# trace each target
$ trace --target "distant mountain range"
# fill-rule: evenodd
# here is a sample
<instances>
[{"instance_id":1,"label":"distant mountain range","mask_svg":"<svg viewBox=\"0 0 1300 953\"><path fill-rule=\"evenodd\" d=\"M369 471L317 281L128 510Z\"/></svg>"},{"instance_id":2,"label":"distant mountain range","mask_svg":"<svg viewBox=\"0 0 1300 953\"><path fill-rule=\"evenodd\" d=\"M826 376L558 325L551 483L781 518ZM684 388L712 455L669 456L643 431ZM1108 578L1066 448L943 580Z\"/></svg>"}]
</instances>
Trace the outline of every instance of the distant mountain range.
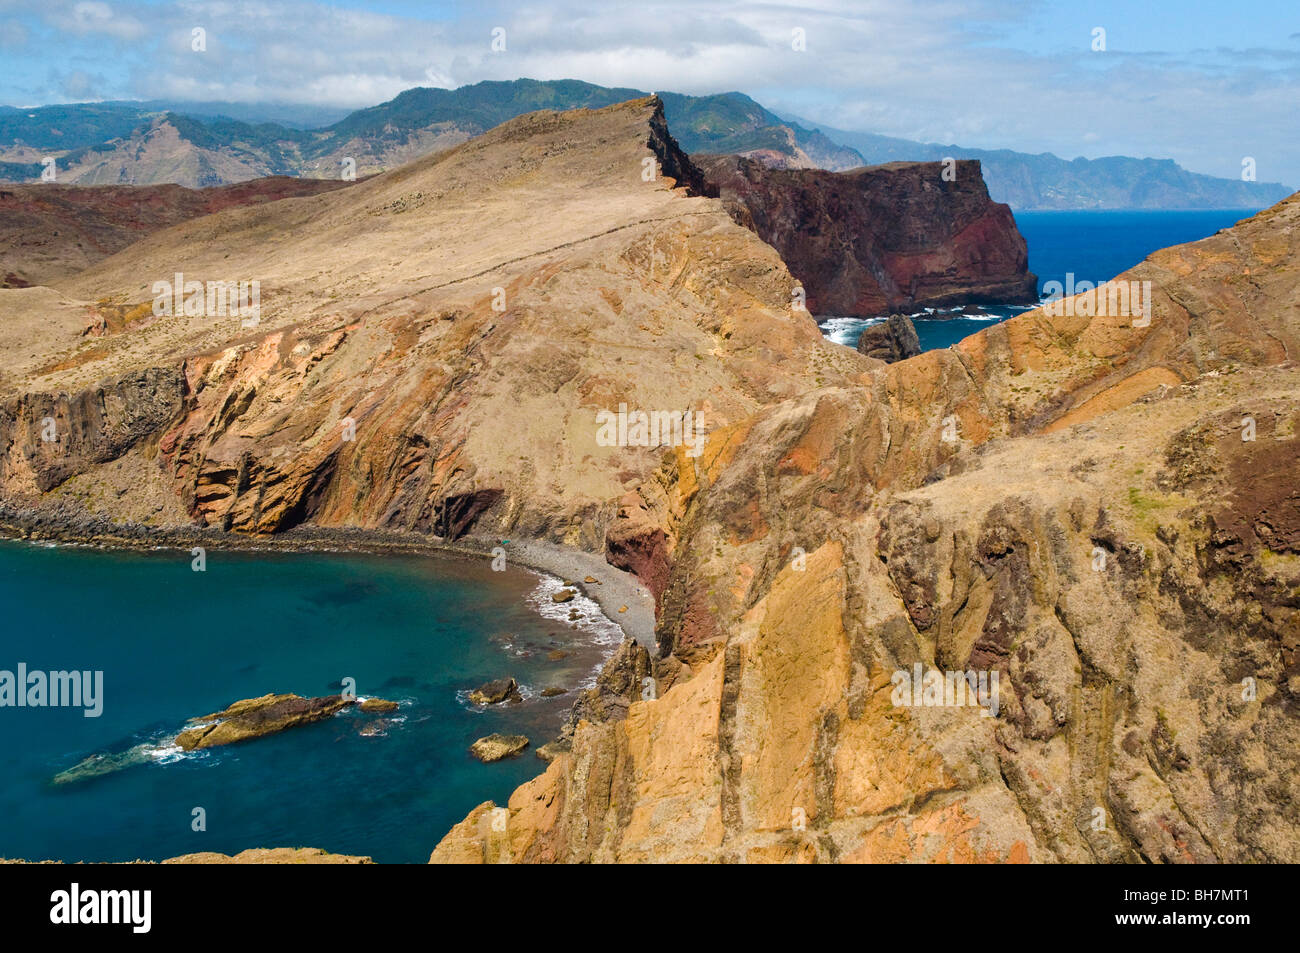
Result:
<instances>
[{"instance_id":1,"label":"distant mountain range","mask_svg":"<svg viewBox=\"0 0 1300 953\"><path fill-rule=\"evenodd\" d=\"M1172 160L1119 156L1067 160L1050 153L1031 154L1005 150L985 150L938 144L822 127L821 133L857 151L868 165L894 161L935 161L948 157L980 160L991 197L1019 209L1077 209L1262 208L1276 203L1294 191L1279 183L1256 183L1189 172Z\"/></svg>"},{"instance_id":2,"label":"distant mountain range","mask_svg":"<svg viewBox=\"0 0 1300 953\"><path fill-rule=\"evenodd\" d=\"M575 80L484 82L454 90L414 88L387 102L339 117L339 109L222 103L110 102L30 108L0 107L0 181L31 182L40 179L45 157L55 157L58 182L77 184L178 184L190 187L216 186L272 175L337 179L346 167L361 176L391 168L428 153L455 146L517 115L541 109L597 108L647 95L643 90L599 86ZM947 157L980 159L992 198L1018 208L1253 208L1271 205L1292 191L1278 183L1251 183L1188 172L1172 161L1123 157L1065 160L1053 155L969 149L826 128L795 117L780 117L740 92L698 97L659 91L671 131L688 153L741 153L778 168L821 168L835 171L898 160L931 161Z\"/></svg>"}]
</instances>

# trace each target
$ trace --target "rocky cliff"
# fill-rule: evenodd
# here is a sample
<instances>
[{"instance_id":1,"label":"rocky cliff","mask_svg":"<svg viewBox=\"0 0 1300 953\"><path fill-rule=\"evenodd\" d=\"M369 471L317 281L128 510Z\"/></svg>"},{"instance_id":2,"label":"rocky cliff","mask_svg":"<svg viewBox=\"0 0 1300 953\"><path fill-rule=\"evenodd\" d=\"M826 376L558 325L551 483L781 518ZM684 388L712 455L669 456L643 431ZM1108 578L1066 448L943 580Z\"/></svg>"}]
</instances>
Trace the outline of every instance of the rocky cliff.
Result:
<instances>
[{"instance_id":1,"label":"rocky cliff","mask_svg":"<svg viewBox=\"0 0 1300 953\"><path fill-rule=\"evenodd\" d=\"M473 811L433 852L433 861L1295 862L1300 856L1294 763L1300 755L1300 484L1293 478L1300 459L1300 311L1300 200L1292 199L1208 240L1159 252L1122 278L1152 284L1147 313L1128 314L1083 295L1055 314L1035 310L943 350L875 369L863 383L813 389L714 433L703 455L670 459L610 532L624 561L635 539L661 583L656 689L611 720L578 723L569 751L508 799L508 824L489 825L490 802ZM975 692L978 676L998 676L995 706ZM970 693L957 693L948 673L971 673ZM927 688L900 692L915 672Z\"/></svg>"},{"instance_id":2,"label":"rocky cliff","mask_svg":"<svg viewBox=\"0 0 1300 953\"><path fill-rule=\"evenodd\" d=\"M864 372L871 362L824 340L808 314L790 308L793 280L774 250L731 221L700 175L667 130L658 100L644 99L605 109L524 115L460 147L351 186L295 200L232 208L157 232L56 287L0 291L0 342L9 356L0 378L0 488L9 507L37 514L72 511L145 526L196 525L253 534L275 533L303 523L460 537L467 533L548 540L600 551L622 501L658 467L664 448L648 441L601 442L599 412L693 413L707 431L746 418L760 407ZM255 319L197 308L155 314L152 286L180 272L184 283L260 282L260 310Z\"/></svg>"},{"instance_id":3,"label":"rocky cliff","mask_svg":"<svg viewBox=\"0 0 1300 953\"><path fill-rule=\"evenodd\" d=\"M600 110L526 115L456 149L327 194L221 211L156 233L53 288L0 289L0 499L8 525L59 533L74 517L127 532L189 526L260 536L302 525L567 542L637 571L656 595L659 651L652 659L628 645L579 710L546 772L511 795L504 832L484 803L443 838L432 859L543 861L1296 861L1300 618L1299 368L1300 200L1293 199L1202 242L1157 253L1128 274L1141 308L1086 296L994 326L954 347L886 365L823 340L807 313L790 309L794 279L773 249L690 184L695 175L648 98ZM260 314L154 313L150 287L178 272L197 282L261 281ZM629 409L703 412L707 441L691 448L599 439L598 412ZM899 693L915 669L972 676L958 705L960 678Z\"/></svg>"},{"instance_id":4,"label":"rocky cliff","mask_svg":"<svg viewBox=\"0 0 1300 953\"><path fill-rule=\"evenodd\" d=\"M806 291L808 309L817 314L870 317L921 306L978 303L1028 303L1037 300L1035 277L1027 271L1027 248L1008 206L991 202L977 161L888 164L842 172L775 168L742 156L694 156L734 217L776 248Z\"/></svg>"}]
</instances>

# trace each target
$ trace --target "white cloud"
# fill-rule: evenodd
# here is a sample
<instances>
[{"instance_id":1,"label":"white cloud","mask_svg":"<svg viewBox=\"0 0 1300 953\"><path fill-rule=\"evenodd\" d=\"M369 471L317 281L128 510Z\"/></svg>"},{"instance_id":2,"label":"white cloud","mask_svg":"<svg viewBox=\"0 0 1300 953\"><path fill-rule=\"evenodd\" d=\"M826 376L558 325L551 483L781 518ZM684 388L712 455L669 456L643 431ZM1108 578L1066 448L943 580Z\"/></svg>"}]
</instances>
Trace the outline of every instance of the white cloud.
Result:
<instances>
[{"instance_id":1,"label":"white cloud","mask_svg":"<svg viewBox=\"0 0 1300 953\"><path fill-rule=\"evenodd\" d=\"M80 0L74 3L55 3L45 8L45 19L49 25L76 35L101 35L120 40L133 41L143 38L148 31L143 22L133 17L120 15L110 4L96 0Z\"/></svg>"},{"instance_id":2,"label":"white cloud","mask_svg":"<svg viewBox=\"0 0 1300 953\"><path fill-rule=\"evenodd\" d=\"M1090 51L1085 30L1079 42L1032 38L1032 32L1015 33L1038 5L1008 0L817 0L811 3L737 3L732 0L644 0L631 4L584 4L563 0L527 0L522 4L466 4L445 21L337 8L304 0L189 2L162 7L142 3L56 2L46 20L64 29L144 41L116 53L131 63L130 90L144 98L193 98L367 106L415 85L456 86L485 79L574 78L602 84L703 94L741 89L777 111L796 112L825 125L979 147L1055 152L1066 157L1116 154L1169 156L1198 171L1235 176L1246 153L1259 159L1260 177L1300 185L1300 156L1295 155L1294 104L1300 100L1300 56L1287 45L1249 55L1214 49L1180 55ZM194 55L188 39L195 24L207 29L208 52ZM491 51L491 29L506 29L506 52ZM791 30L805 32L807 52L791 49ZM1016 46L999 38L1023 36Z\"/></svg>"}]
</instances>

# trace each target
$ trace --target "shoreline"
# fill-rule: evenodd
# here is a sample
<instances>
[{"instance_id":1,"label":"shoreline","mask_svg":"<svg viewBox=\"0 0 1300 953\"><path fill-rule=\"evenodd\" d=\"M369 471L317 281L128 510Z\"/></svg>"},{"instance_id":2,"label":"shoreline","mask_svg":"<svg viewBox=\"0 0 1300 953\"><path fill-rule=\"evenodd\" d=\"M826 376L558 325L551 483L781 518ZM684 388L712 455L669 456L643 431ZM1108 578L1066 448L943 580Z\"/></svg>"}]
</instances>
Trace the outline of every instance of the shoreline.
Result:
<instances>
[{"instance_id":1,"label":"shoreline","mask_svg":"<svg viewBox=\"0 0 1300 953\"><path fill-rule=\"evenodd\" d=\"M187 550L197 546L218 550L260 552L350 552L374 555L417 555L491 560L497 540L473 536L452 540L411 532L302 525L272 536L242 536L211 527L177 526L152 527L134 523L118 524L98 518L49 515L0 502L0 540L140 551L170 549ZM654 598L634 574L614 567L598 554L542 540L510 540L505 547L507 563L566 581L597 603L604 616L653 653L656 649ZM583 582L588 575L598 582Z\"/></svg>"}]
</instances>

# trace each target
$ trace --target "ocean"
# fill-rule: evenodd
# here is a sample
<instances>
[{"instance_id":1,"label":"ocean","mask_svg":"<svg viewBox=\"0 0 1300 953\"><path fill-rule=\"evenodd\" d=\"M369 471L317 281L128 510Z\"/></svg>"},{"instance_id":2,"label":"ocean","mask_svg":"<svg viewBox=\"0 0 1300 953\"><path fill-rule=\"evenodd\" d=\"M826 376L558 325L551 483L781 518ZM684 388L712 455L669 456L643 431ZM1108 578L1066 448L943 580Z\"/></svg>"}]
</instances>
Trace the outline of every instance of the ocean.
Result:
<instances>
[{"instance_id":1,"label":"ocean","mask_svg":"<svg viewBox=\"0 0 1300 953\"><path fill-rule=\"evenodd\" d=\"M488 562L436 557L227 552L208 549L206 572L193 572L189 551L104 551L0 541L0 601L7 609L0 639L0 671L103 671L102 714L85 718L82 708L0 708L0 857L96 861L154 860L197 851L232 853L251 847L308 846L371 856L382 862L423 862L447 830L484 799L503 804L515 787L544 769L533 749L555 737L578 688L592 684L597 666L621 640L621 631L584 596L562 606L549 599L560 581L518 568L493 573ZM355 678L356 694L397 700L401 709L385 717L348 710L325 721L235 745L184 754L166 744L189 718L220 710L236 700L272 693L337 694L342 678ZM466 750L475 739L494 732L527 734L533 746L516 759L480 764ZM520 681L525 701L480 709L467 701L467 690L506 674ZM92 754L123 755L127 766L98 776L57 784L55 777ZM566 688L569 694L544 699L539 692L550 685ZM202 808L207 830L195 831L195 808ZM567 619L575 605L583 618Z\"/></svg>"},{"instance_id":2,"label":"ocean","mask_svg":"<svg viewBox=\"0 0 1300 953\"><path fill-rule=\"evenodd\" d=\"M1073 273L1076 281L1102 282L1115 277L1159 249L1205 238L1254 214L1256 209L1238 210L1152 211L1021 211L1014 216L1029 249L1029 270L1037 275L1040 296L1045 282L1055 280L1065 284L1067 273ZM988 326L1030 309L1022 306L984 306L981 315L962 314L962 309L921 309L912 315L923 351L945 348ZM817 317L824 334L831 340L855 347L862 329L881 320L821 315Z\"/></svg>"}]
</instances>

